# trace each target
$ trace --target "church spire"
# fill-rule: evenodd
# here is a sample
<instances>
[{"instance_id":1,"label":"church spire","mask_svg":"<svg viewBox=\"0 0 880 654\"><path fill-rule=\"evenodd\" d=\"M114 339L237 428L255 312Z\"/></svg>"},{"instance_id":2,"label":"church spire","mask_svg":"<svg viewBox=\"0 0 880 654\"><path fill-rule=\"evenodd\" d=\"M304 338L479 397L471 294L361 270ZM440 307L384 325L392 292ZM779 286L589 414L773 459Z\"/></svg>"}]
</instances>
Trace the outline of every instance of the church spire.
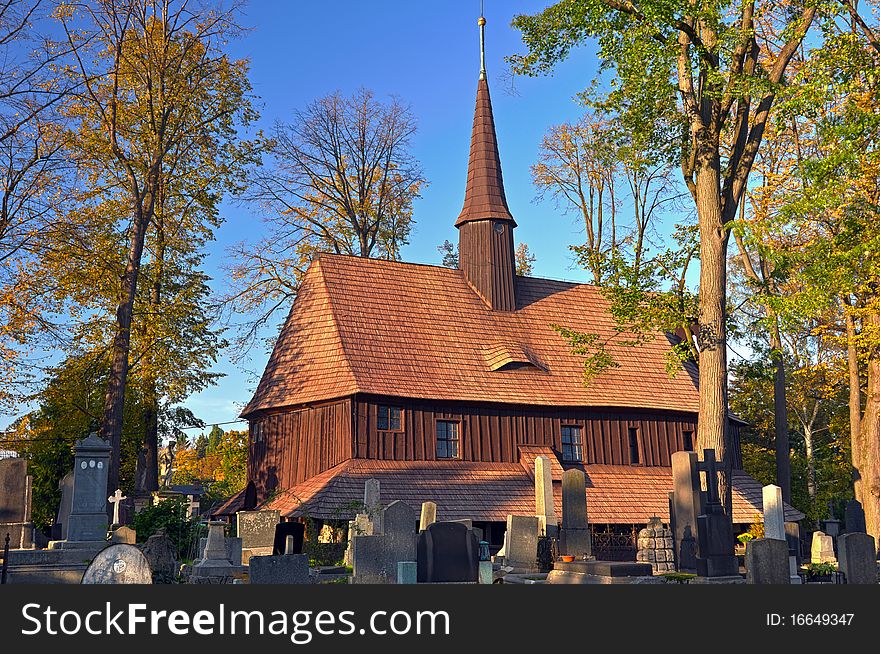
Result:
<instances>
[{"instance_id":1,"label":"church spire","mask_svg":"<svg viewBox=\"0 0 880 654\"><path fill-rule=\"evenodd\" d=\"M476 220L493 219L508 220L515 224L506 202L494 121L485 68L484 33L485 18L481 16L479 21L481 40L481 69L478 84L476 104L473 126L465 198L462 210L455 224L459 227L466 222Z\"/></svg>"},{"instance_id":2,"label":"church spire","mask_svg":"<svg viewBox=\"0 0 880 654\"><path fill-rule=\"evenodd\" d=\"M515 276L513 230L516 223L507 205L504 189L494 121L485 68L485 18L481 15L478 23L480 30L481 61L464 204L455 224L459 229L459 266L474 289L493 310L515 311Z\"/></svg>"}]
</instances>

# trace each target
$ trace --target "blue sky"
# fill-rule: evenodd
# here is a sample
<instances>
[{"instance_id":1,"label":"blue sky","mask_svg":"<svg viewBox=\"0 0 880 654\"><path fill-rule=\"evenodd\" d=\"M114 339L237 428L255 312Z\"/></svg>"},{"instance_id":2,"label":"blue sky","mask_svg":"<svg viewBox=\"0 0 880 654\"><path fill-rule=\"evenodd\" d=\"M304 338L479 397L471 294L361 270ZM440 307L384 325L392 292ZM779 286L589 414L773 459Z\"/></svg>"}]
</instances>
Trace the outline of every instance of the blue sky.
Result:
<instances>
[{"instance_id":1,"label":"blue sky","mask_svg":"<svg viewBox=\"0 0 880 654\"><path fill-rule=\"evenodd\" d=\"M430 184L413 208L416 222L410 244L403 251L404 260L422 263L440 263L436 247L446 239L458 242L453 224L463 201L470 136L479 68L478 1L364 2L345 0L332 3L252 0L243 21L253 29L230 48L235 55L251 60L251 79L262 106L260 126L267 127L318 97L338 89L347 94L364 85L381 97L395 95L410 105L420 127L413 146ZM509 207L518 221L517 242L526 242L537 259L534 275L587 281L587 275L573 264L567 246L582 240L582 229L574 216L564 216L550 203L536 204L528 167L535 161L540 139L550 125L577 118L583 110L574 99L595 75L597 64L592 48L581 48L550 77L511 79L503 57L524 50L518 32L510 26L514 14L538 12L551 2L487 0L486 5L487 66ZM255 387L251 376L224 360L215 370L227 374L217 385L193 397L185 404L207 423L233 421ZM209 249L205 266L217 289L223 288L227 246L240 241L256 243L263 228L260 218L246 208L227 203L224 223ZM261 373L269 353L256 350L242 368Z\"/></svg>"}]
</instances>

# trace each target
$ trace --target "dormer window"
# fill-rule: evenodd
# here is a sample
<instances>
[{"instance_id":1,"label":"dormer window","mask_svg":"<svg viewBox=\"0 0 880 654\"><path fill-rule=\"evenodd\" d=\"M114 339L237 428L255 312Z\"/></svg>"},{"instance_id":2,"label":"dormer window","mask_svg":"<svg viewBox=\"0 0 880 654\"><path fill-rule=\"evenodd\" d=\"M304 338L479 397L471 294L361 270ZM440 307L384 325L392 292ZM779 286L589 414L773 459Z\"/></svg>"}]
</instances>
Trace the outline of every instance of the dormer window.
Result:
<instances>
[{"instance_id":1,"label":"dormer window","mask_svg":"<svg viewBox=\"0 0 880 654\"><path fill-rule=\"evenodd\" d=\"M379 406L377 414L377 429L380 431L401 431L401 423L402 409L398 407L383 406Z\"/></svg>"}]
</instances>

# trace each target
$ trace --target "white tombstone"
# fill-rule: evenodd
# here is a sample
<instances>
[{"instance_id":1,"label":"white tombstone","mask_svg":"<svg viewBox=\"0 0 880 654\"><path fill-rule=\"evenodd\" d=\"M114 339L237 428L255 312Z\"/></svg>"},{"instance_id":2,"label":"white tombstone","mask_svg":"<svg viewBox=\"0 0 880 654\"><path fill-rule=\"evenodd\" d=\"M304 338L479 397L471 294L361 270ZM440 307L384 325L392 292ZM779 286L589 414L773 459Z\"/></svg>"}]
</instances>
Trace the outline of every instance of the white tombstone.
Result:
<instances>
[{"instance_id":1,"label":"white tombstone","mask_svg":"<svg viewBox=\"0 0 880 654\"><path fill-rule=\"evenodd\" d=\"M557 536L558 522L556 515L553 493L552 474L550 460L546 457L540 456L535 458L535 486L536 514L539 524L539 536Z\"/></svg>"},{"instance_id":2,"label":"white tombstone","mask_svg":"<svg viewBox=\"0 0 880 654\"><path fill-rule=\"evenodd\" d=\"M821 531L817 531L813 535L811 547L811 563L836 563L837 561L834 551L832 537Z\"/></svg>"},{"instance_id":3,"label":"white tombstone","mask_svg":"<svg viewBox=\"0 0 880 654\"><path fill-rule=\"evenodd\" d=\"M371 478L365 482L364 497L364 512L369 516L373 526L372 533L377 534L382 533L382 507L380 493L380 481Z\"/></svg>"},{"instance_id":4,"label":"white tombstone","mask_svg":"<svg viewBox=\"0 0 880 654\"><path fill-rule=\"evenodd\" d=\"M782 488L772 484L763 487L763 503L764 537L777 540L786 540L784 521L784 507L782 497Z\"/></svg>"}]
</instances>

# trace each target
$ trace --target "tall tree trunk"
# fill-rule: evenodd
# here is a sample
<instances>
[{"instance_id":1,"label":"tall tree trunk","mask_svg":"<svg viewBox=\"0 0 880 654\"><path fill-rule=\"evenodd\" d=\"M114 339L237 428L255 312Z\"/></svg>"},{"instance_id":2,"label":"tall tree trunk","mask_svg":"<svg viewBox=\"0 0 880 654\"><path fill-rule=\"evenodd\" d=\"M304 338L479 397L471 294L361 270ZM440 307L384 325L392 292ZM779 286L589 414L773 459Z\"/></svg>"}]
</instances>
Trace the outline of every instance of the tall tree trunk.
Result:
<instances>
[{"instance_id":1,"label":"tall tree trunk","mask_svg":"<svg viewBox=\"0 0 880 654\"><path fill-rule=\"evenodd\" d=\"M142 455L138 460L139 467L137 476L136 491L143 493L148 493L159 489L158 451L159 447L158 429L159 399L157 388L156 369L157 363L151 353L153 349L149 339L150 329L148 325L145 330L147 337L145 345L149 349L144 358L147 372L145 376L144 409L144 434L141 450ZM153 267L153 278L149 298L150 314L155 316L161 311L162 291L164 276L164 264L165 246L163 189L161 183L157 193L157 209L154 216L156 239Z\"/></svg>"},{"instance_id":2,"label":"tall tree trunk","mask_svg":"<svg viewBox=\"0 0 880 654\"><path fill-rule=\"evenodd\" d=\"M861 491L863 507L865 511L867 530L875 539L875 544L880 542L880 352L875 348L869 356L867 367L868 380L864 411L861 422L861 465L859 472L862 487ZM867 318L874 328L880 328L880 315L875 314Z\"/></svg>"},{"instance_id":3,"label":"tall tree trunk","mask_svg":"<svg viewBox=\"0 0 880 654\"><path fill-rule=\"evenodd\" d=\"M778 318L768 309L774 320L774 324L771 334L770 344L771 348L771 357L774 364L774 421L776 465L776 483L781 489L784 502L791 502L791 471L789 430L787 405L785 360L779 327Z\"/></svg>"},{"instance_id":4,"label":"tall tree trunk","mask_svg":"<svg viewBox=\"0 0 880 654\"><path fill-rule=\"evenodd\" d=\"M722 220L719 167L717 157L711 153L712 148L703 146L695 177L696 201L699 220L700 241L699 336L699 385L698 450L709 448L714 449L719 463L719 492L721 501L728 515L732 515L731 470L728 425L728 393L726 339L727 251L729 232Z\"/></svg>"},{"instance_id":5,"label":"tall tree trunk","mask_svg":"<svg viewBox=\"0 0 880 654\"><path fill-rule=\"evenodd\" d=\"M847 354L849 381L849 403L852 473L855 497L864 505L860 472L862 467L862 450L861 443L862 439L861 418L861 384L858 353L856 342L857 333L854 317L848 313L845 318L847 335Z\"/></svg>"},{"instance_id":6,"label":"tall tree trunk","mask_svg":"<svg viewBox=\"0 0 880 654\"><path fill-rule=\"evenodd\" d=\"M817 490L816 483L816 475L814 451L814 444L812 424L803 423L803 433L805 444L807 472L807 484L808 494L811 500L815 499Z\"/></svg>"},{"instance_id":7,"label":"tall tree trunk","mask_svg":"<svg viewBox=\"0 0 880 654\"><path fill-rule=\"evenodd\" d=\"M133 311L146 233L150 221L153 204L152 194L141 196L134 192L133 220L130 237L126 268L121 280L119 302L116 309L116 327L111 350L111 365L105 398L101 430L102 437L110 443L111 453L108 471L108 489L111 494L119 487L121 456L121 443L126 386L128 377Z\"/></svg>"}]
</instances>

